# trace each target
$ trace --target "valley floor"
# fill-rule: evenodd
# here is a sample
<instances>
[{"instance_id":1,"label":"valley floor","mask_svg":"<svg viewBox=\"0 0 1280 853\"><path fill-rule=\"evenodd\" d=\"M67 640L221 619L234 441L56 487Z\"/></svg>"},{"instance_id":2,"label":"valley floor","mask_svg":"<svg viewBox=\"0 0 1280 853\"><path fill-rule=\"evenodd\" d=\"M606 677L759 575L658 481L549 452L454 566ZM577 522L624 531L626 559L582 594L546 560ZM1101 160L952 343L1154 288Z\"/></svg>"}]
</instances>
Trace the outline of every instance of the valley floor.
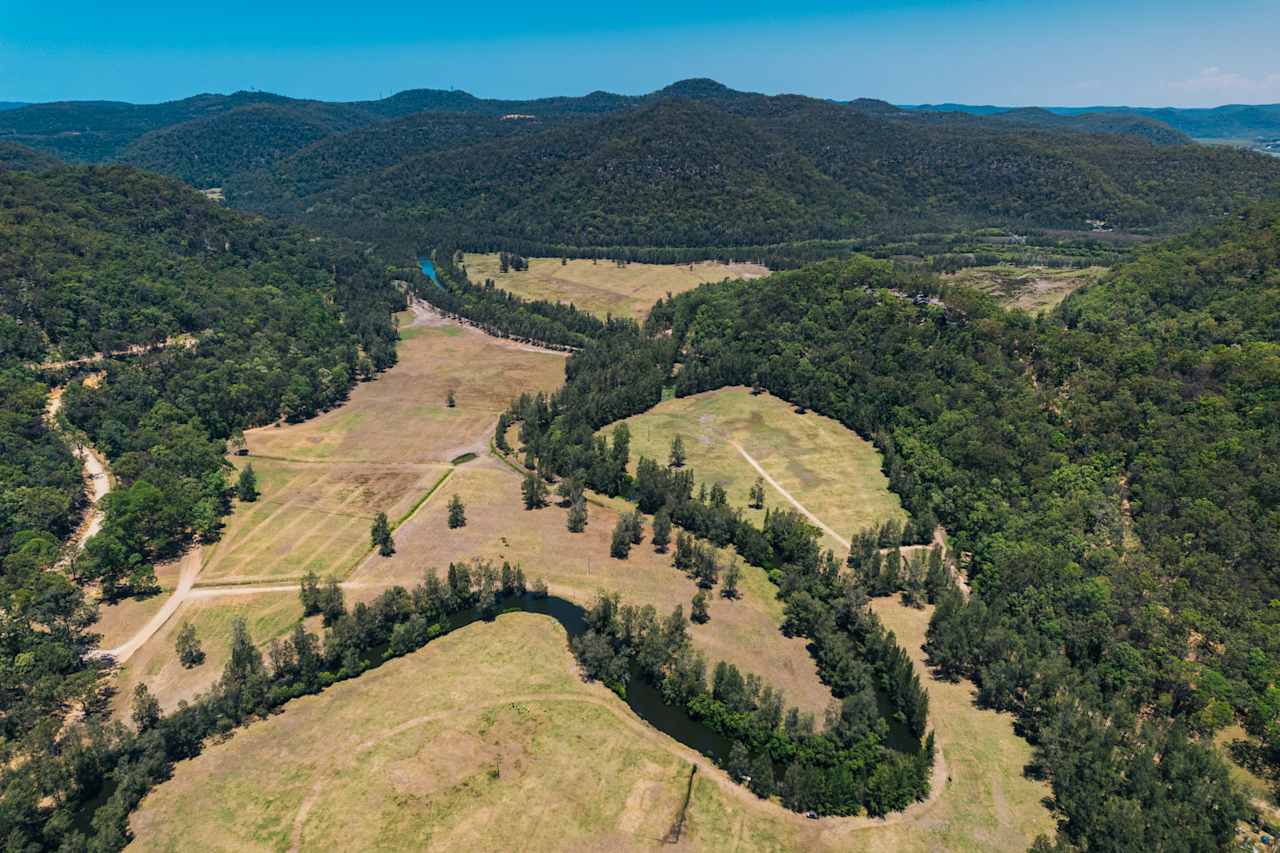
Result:
<instances>
[{"instance_id":1,"label":"valley floor","mask_svg":"<svg viewBox=\"0 0 1280 853\"><path fill-rule=\"evenodd\" d=\"M668 832L697 764L683 843L697 849L1022 850L1037 833L1052 831L1043 786L1021 776L1030 751L1005 717L974 708L970 685L929 682L941 755L939 789L929 801L890 818L805 820L736 786L710 762L647 726L608 690L580 681L562 629L544 617L517 613L465 628L361 677L290 704L272 719L251 725L178 768L173 779L149 794L133 821L137 849L357 849L489 849L518 834L525 849L649 849ZM248 459L260 473L262 500L236 509L220 544L160 573L167 595L121 606L104 614L104 646L131 651L118 677L118 714L136 683L145 681L167 709L213 684L225 662L232 618L243 617L260 644L288 632L301 616L296 579L312 564L274 559L306 544L343 582L348 601L369 599L392 583L417 583L425 570L475 556L522 563L530 578L543 576L554 593L588 604L600 589L616 590L628 602L687 607L695 586L645 541L624 562L608 557L608 535L617 517L617 501L593 501L586 533L567 533L563 508L521 509L518 472L488 453L455 465L460 450L486 447L498 412L519 391L557 387L564 357L521 350L459 326L408 326L398 367L356 390L347 405L307 423L250 431ZM713 600L710 623L690 629L695 643L713 661L726 658L784 688L791 703L820 712L830 700L803 642L780 634L781 608L763 571L747 567L740 601ZM782 464L786 453L756 437L751 458L819 517L839 504ZM929 613L885 598L876 608L918 660ZM394 558L368 555L367 524L380 508L399 521ZM208 658L200 668L180 668L173 650L176 632L186 621L196 625ZM775 400L750 398L767 423L817 424ZM467 506L467 527L449 530L444 505L456 492ZM756 469L730 447L739 475ZM455 410L443 403L450 387L458 398ZM879 476L878 463L869 458L862 467Z\"/></svg>"}]
</instances>

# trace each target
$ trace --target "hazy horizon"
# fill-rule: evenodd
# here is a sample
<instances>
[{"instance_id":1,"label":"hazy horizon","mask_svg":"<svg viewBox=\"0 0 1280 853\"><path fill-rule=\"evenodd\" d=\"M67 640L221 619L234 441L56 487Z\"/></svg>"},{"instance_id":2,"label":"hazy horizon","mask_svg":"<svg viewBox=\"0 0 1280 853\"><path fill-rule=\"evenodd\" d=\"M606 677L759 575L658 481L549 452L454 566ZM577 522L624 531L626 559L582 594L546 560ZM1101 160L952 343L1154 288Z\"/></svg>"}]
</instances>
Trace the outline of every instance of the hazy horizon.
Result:
<instances>
[{"instance_id":1,"label":"hazy horizon","mask_svg":"<svg viewBox=\"0 0 1280 853\"><path fill-rule=\"evenodd\" d=\"M153 1L108 6L73 0L53 16L45 8L0 0L0 101L111 100L150 104L206 93L258 90L300 98L343 101L375 99L409 88L461 89L480 97L522 99L603 91L640 95L688 77L709 77L740 90L807 95L842 100L868 96L899 104L956 103L1008 106L1084 106L1191 107L1280 102L1280 18L1265 0L1142 2L1017 3L1006 0L913 0L892 5L801 0L780 10L774 4L716 2L693 5L660 0L622 15L578 1L537 8L501 2L486 7L480 25L471 11L451 6L433 9L392 1L353 17L348 5L286 1L265 8L234 0L214 9L175 7Z\"/></svg>"}]
</instances>

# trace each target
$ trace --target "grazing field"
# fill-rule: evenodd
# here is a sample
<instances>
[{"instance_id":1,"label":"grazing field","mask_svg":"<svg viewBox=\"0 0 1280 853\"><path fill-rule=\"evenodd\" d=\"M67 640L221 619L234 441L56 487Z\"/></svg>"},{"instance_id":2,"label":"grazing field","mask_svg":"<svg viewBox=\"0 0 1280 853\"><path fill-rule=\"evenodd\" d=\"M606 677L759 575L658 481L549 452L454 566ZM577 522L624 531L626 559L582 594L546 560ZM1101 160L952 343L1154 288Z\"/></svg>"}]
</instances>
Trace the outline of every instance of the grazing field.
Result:
<instances>
[{"instance_id":1,"label":"grazing field","mask_svg":"<svg viewBox=\"0 0 1280 853\"><path fill-rule=\"evenodd\" d=\"M719 483L726 491L730 505L743 508L753 521L761 524L765 511L749 509L749 490L761 474L743 455L744 450L773 480L833 532L824 532L824 543L843 557L850 535L867 526L906 516L880 468L880 455L872 445L832 419L809 413L800 416L789 403L767 394L753 396L747 388L735 387L664 401L646 413L627 419L631 440L632 467L642 455L667 465L672 438L681 435L686 451L686 465L706 487ZM773 484L765 482L766 508L795 507Z\"/></svg>"},{"instance_id":2,"label":"grazing field","mask_svg":"<svg viewBox=\"0 0 1280 853\"><path fill-rule=\"evenodd\" d=\"M520 564L530 578L543 577L554 593L588 606L600 590L618 592L626 603L653 605L663 616L680 604L687 616L696 585L673 566L671 554L656 554L647 537L624 561L610 557L610 536L619 514L612 508L590 503L588 527L578 535L566 531L566 510L554 504L531 512L522 508L519 476L491 458L457 469L433 500L396 532L396 555L386 559L371 553L350 579L363 587L355 594L372 594L373 584L416 584L428 570L435 569L443 576L449 562L478 557ZM775 590L761 569L742 565L742 597L734 602L715 596L709 606L710 622L689 627L695 643L711 660L727 659L783 689L791 703L821 713L831 700L830 691L818 680L816 669L802 639L784 637L779 630L784 615ZM447 527L447 502L456 493L466 505L466 526L455 530Z\"/></svg>"},{"instance_id":3,"label":"grazing field","mask_svg":"<svg viewBox=\"0 0 1280 853\"><path fill-rule=\"evenodd\" d=\"M398 349L399 363L376 380L358 385L344 405L302 423L248 430L245 435L251 455L306 461L396 463L444 463L468 451L486 448L495 419L521 391L554 390L563 383L564 355L533 351L476 331L422 317L417 325L402 324L403 340ZM447 407L448 391L454 390L456 407Z\"/></svg>"},{"instance_id":4,"label":"grazing field","mask_svg":"<svg viewBox=\"0 0 1280 853\"><path fill-rule=\"evenodd\" d=\"M193 597L187 600L153 637L118 671L113 709L118 717L126 719L133 690L138 683L145 683L167 712L172 710L180 700L192 700L197 693L208 689L221 675L229 656L232 621L237 617L245 619L251 638L264 647L273 639L289 632L302 616L301 604L296 593L256 593L213 598ZM180 666L175 649L177 633L185 623L193 623L206 658L202 665L189 669Z\"/></svg>"},{"instance_id":5,"label":"grazing field","mask_svg":"<svg viewBox=\"0 0 1280 853\"><path fill-rule=\"evenodd\" d=\"M447 465L393 465L317 464L265 459L234 459L237 468L252 462L262 494L256 502L238 505L221 540L207 549L199 584L260 582L297 578L311 570L321 575L346 576L370 548L369 532L374 516L382 510L393 522L412 508L449 470Z\"/></svg>"},{"instance_id":6,"label":"grazing field","mask_svg":"<svg viewBox=\"0 0 1280 853\"><path fill-rule=\"evenodd\" d=\"M1034 314L1050 311L1075 290L1096 281L1108 271L1106 267L1065 268L1001 266L967 268L943 277L950 283L964 284L995 297L1008 307L1017 307Z\"/></svg>"},{"instance_id":7,"label":"grazing field","mask_svg":"<svg viewBox=\"0 0 1280 853\"><path fill-rule=\"evenodd\" d=\"M564 356L530 351L451 324L438 323L425 317L403 329L398 364L377 380L357 386L347 404L304 423L250 430L245 435L251 457L234 459L237 466L252 462L263 495L256 503L240 504L229 519L222 540L207 551L200 585L293 579L309 571L345 577L369 549L369 526L378 511L386 512L393 523L414 508L450 468L451 461L485 449L498 415L521 391L554 390L562 381ZM445 398L452 389L457 406L449 407Z\"/></svg>"},{"instance_id":8,"label":"grazing field","mask_svg":"<svg viewBox=\"0 0 1280 853\"><path fill-rule=\"evenodd\" d=\"M658 850L679 812L693 763L698 767L680 845L693 850L828 850L832 851L1025 850L1036 834L1053 830L1040 800L1048 789L1020 775L1030 749L1012 734L1010 718L974 708L969 685L931 685L940 744L951 778L936 798L886 819L803 819L732 784L703 758L649 727L603 686L580 681L562 629L551 618L509 613L490 623L475 623L367 674L291 704L282 713L252 725L177 767L172 778L148 795L131 821L137 850L511 849L515 837L521 850ZM894 626L915 653L928 616L882 599L876 609L900 612Z\"/></svg>"},{"instance_id":9,"label":"grazing field","mask_svg":"<svg viewBox=\"0 0 1280 853\"><path fill-rule=\"evenodd\" d=\"M492 278L499 287L526 298L572 303L578 308L599 316L629 316L642 321L658 299L690 290L702 283L719 281L729 278L753 278L768 275L768 270L759 264L707 262L668 265L632 263L620 267L614 261L577 259L563 263L557 258L529 258L529 270L501 273L498 254L466 254L465 264L469 279L477 283Z\"/></svg>"}]
</instances>

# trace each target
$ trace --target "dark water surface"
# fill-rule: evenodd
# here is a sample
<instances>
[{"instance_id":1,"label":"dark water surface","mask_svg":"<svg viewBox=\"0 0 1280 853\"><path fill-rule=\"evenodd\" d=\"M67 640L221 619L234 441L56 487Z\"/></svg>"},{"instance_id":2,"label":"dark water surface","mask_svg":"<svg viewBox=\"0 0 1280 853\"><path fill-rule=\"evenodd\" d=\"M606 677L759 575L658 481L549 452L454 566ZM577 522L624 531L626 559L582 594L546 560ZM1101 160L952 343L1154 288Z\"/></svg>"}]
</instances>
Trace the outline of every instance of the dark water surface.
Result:
<instances>
[{"instance_id":1,"label":"dark water surface","mask_svg":"<svg viewBox=\"0 0 1280 853\"><path fill-rule=\"evenodd\" d=\"M687 746L719 762L728 757L732 741L689 717L684 711L664 702L659 691L641 676L634 665L626 689L625 702L639 717L658 730ZM562 626L571 639L584 634L587 629L585 609L571 601L554 596L538 597L527 594L520 597L503 599L499 613L526 612L551 616ZM455 615L449 623L452 630L483 619L477 611L471 610Z\"/></svg>"}]
</instances>

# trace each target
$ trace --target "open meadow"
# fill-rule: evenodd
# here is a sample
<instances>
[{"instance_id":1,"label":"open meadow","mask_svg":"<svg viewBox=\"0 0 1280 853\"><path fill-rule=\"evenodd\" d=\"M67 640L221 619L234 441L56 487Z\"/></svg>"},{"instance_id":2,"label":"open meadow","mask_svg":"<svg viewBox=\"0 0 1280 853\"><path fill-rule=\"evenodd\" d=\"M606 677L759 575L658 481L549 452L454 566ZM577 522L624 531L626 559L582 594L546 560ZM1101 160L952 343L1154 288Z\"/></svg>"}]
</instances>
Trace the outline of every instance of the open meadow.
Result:
<instances>
[{"instance_id":1,"label":"open meadow","mask_svg":"<svg viewBox=\"0 0 1280 853\"><path fill-rule=\"evenodd\" d=\"M823 543L842 557L847 551L850 534L893 518L905 519L898 497L888 490L888 482L880 468L880 455L872 445L836 421L813 413L797 414L793 406L767 393L752 395L748 388L733 387L665 401L645 413L626 420L631 436L632 469L642 455L666 466L673 437L681 436L686 452L685 467L694 471L698 483L722 485L731 506L744 508L749 519L761 524L765 511L749 508L749 491L759 477L765 480L766 508L798 509L797 502L823 526Z\"/></svg>"},{"instance_id":2,"label":"open meadow","mask_svg":"<svg viewBox=\"0 0 1280 853\"><path fill-rule=\"evenodd\" d=\"M606 688L580 681L562 629L546 616L509 614L462 629L356 679L291 703L283 712L239 731L193 760L179 764L172 779L149 794L132 820L135 851L216 850L510 849L516 837L520 850L644 850L660 848L680 812L693 765L698 765L680 844L693 850L1024 850L1035 835L1053 828L1039 800L1048 789L1020 776L1030 749L1013 735L1010 719L972 707L970 685L929 685L939 706L935 722L950 779L936 797L891 817L807 820L734 785L705 759L646 725ZM886 600L877 609L897 608L902 618L893 622L907 643L921 638L928 615Z\"/></svg>"},{"instance_id":3,"label":"open meadow","mask_svg":"<svg viewBox=\"0 0 1280 853\"><path fill-rule=\"evenodd\" d=\"M1016 307L1033 314L1045 313L1053 309L1075 290L1099 280L1108 270L1105 266L1073 268L1026 267L1006 265L994 266L966 268L942 277L948 283L966 285L994 297L1007 307Z\"/></svg>"},{"instance_id":4,"label":"open meadow","mask_svg":"<svg viewBox=\"0 0 1280 853\"><path fill-rule=\"evenodd\" d=\"M884 821L862 818L809 821L734 785L706 759L651 728L601 685L581 682L561 628L543 616L510 614L457 631L366 675L300 700L210 748L149 795L132 821L138 850L497 849L517 834L524 850L627 850L663 847L697 764L681 845L698 850L1019 850L1052 825L1040 802L1047 789L1020 776L1030 748L1014 736L1010 719L973 707L971 685L928 682L948 784L936 796ZM609 536L624 502L592 498L587 530L569 534L562 506L524 510L518 471L492 454L450 465L456 449L485 446L496 414L516 392L557 386L564 359L493 342L470 357L516 361L514 388L457 390L458 402L490 400L482 429L466 434L445 417L416 416L449 386L436 374L406 381L452 343L493 339L417 327L401 346L401 364L316 422L252 431L246 438L260 479L261 500L236 507L221 543L207 550L199 578L179 609L119 671L114 711L124 717L132 687L145 681L166 710L210 687L226 663L232 618L243 617L259 646L287 632L301 617L295 578L309 567L347 571L346 600L367 600L392 583L412 585L428 570L475 557L517 563L557 594L588 605L600 589L619 593L629 603L688 607L696 585L645 540L624 561L609 557ZM742 506L760 468L769 474L768 506L793 499L842 535L902 512L884 480L874 448L836 423L742 388L663 403L632 423L634 460L642 451L664 461L674 429L684 434L690 467L726 487L733 502ZM689 626L694 643L711 661L726 659L783 689L789 703L820 714L831 700L803 640L782 635L782 605L762 570L744 565L740 600L712 599L708 624ZM929 613L881 599L876 608L918 660ZM368 552L368 515L381 509L396 523L396 554L387 559ZM207 660L194 670L180 667L174 651L176 633L186 622L196 626ZM467 524L450 530L445 505L455 493L465 502ZM104 633L122 638L129 620L124 610L105 619ZM136 619L155 611L150 599L136 607ZM161 584L173 589L178 579L166 568Z\"/></svg>"},{"instance_id":5,"label":"open meadow","mask_svg":"<svg viewBox=\"0 0 1280 853\"><path fill-rule=\"evenodd\" d=\"M754 278L769 274L765 267L748 263L724 263L709 261L684 264L627 263L624 267L611 260L574 259L563 262L557 258L529 258L529 270L501 272L498 254L466 254L464 260L469 279L478 284L489 278L499 287L526 298L572 303L578 308L603 318L607 315L628 316L642 322L657 299L687 291L700 284L732 278Z\"/></svg>"}]
</instances>

